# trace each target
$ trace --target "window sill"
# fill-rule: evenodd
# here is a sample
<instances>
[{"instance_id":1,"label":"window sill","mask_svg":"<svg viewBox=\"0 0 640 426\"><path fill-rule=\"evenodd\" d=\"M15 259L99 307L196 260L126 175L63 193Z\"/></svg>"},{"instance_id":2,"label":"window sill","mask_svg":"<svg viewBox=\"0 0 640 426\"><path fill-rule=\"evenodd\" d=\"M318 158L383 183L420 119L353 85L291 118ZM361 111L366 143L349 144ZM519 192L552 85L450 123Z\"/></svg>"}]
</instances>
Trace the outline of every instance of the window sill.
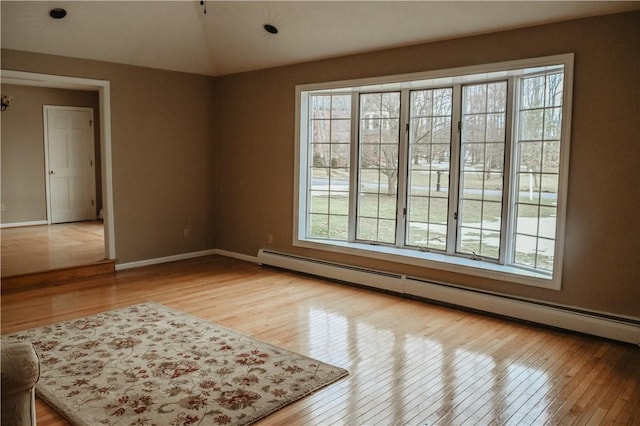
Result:
<instances>
[{"instance_id":1,"label":"window sill","mask_svg":"<svg viewBox=\"0 0 640 426\"><path fill-rule=\"evenodd\" d=\"M310 239L304 240L296 239L293 244L294 246L363 257L440 270L525 285L557 290L561 290L559 277L548 275L514 267L429 252L423 252L407 249L402 249L393 247L336 241L314 240Z\"/></svg>"}]
</instances>

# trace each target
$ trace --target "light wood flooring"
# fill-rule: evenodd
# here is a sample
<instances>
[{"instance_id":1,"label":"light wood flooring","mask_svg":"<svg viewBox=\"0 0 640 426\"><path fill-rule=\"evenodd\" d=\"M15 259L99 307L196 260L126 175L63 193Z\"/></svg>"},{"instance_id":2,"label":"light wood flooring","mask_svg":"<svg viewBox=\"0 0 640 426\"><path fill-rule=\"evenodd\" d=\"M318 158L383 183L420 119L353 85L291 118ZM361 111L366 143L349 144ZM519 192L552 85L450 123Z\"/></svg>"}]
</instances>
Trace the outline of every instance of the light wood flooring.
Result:
<instances>
[{"instance_id":1,"label":"light wood flooring","mask_svg":"<svg viewBox=\"0 0 640 426\"><path fill-rule=\"evenodd\" d=\"M96 277L78 279L50 287L27 289L1 296L2 334L153 300L279 346L349 369L349 376L265 418L259 425L608 425L640 425L640 351L638 347L468 312L340 284L218 256L121 271ZM38 425L43 426L66 425L52 409L37 401Z\"/></svg>"},{"instance_id":2,"label":"light wood flooring","mask_svg":"<svg viewBox=\"0 0 640 426\"><path fill-rule=\"evenodd\" d=\"M10 277L38 272L89 264L105 259L104 234L103 224L98 221L82 222L10 228L4 228L0 231L1 239L1 278Z\"/></svg>"}]
</instances>

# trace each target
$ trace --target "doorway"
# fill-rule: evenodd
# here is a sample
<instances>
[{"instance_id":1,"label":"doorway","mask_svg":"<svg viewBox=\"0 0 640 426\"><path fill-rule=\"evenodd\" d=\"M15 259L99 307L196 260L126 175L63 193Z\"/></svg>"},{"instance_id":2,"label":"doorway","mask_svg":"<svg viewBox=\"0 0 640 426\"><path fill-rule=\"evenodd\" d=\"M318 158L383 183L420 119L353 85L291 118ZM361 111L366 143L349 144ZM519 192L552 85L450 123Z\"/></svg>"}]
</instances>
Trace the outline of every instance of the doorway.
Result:
<instances>
[{"instance_id":1,"label":"doorway","mask_svg":"<svg viewBox=\"0 0 640 426\"><path fill-rule=\"evenodd\" d=\"M116 259L115 246L113 203L111 149L110 94L110 85L109 81L33 73L18 71L2 70L2 83L29 86L35 86L67 89L90 90L98 92L99 97L100 133L101 184L99 189L102 193L102 215L104 230L104 258L112 260Z\"/></svg>"}]
</instances>

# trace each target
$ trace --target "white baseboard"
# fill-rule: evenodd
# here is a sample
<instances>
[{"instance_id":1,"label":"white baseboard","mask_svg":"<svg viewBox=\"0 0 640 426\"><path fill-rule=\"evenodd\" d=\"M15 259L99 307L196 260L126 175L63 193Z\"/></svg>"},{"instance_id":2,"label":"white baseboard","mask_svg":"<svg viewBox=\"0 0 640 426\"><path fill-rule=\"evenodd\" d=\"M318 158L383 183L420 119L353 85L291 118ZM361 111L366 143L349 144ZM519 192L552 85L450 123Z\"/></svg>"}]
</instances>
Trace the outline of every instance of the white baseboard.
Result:
<instances>
[{"instance_id":1,"label":"white baseboard","mask_svg":"<svg viewBox=\"0 0 640 426\"><path fill-rule=\"evenodd\" d=\"M252 263L258 263L258 258L255 256L251 256L224 250L216 249L212 251L216 254L223 256L237 259Z\"/></svg>"},{"instance_id":2,"label":"white baseboard","mask_svg":"<svg viewBox=\"0 0 640 426\"><path fill-rule=\"evenodd\" d=\"M482 311L489 313L597 336L634 344L640 346L640 318L624 316L547 303L473 289L433 282L391 273L371 270L266 250L260 250L257 257L258 262L263 264L377 288L456 306Z\"/></svg>"},{"instance_id":3,"label":"white baseboard","mask_svg":"<svg viewBox=\"0 0 640 426\"><path fill-rule=\"evenodd\" d=\"M216 254L220 254L214 249L195 252L187 253L169 256L125 263L117 264L114 266L116 271L159 264L166 263L183 260L206 256Z\"/></svg>"},{"instance_id":4,"label":"white baseboard","mask_svg":"<svg viewBox=\"0 0 640 426\"><path fill-rule=\"evenodd\" d=\"M20 222L10 223L1 223L0 228L7 228L20 227L33 226L46 225L49 223L45 220L41 221Z\"/></svg>"}]
</instances>

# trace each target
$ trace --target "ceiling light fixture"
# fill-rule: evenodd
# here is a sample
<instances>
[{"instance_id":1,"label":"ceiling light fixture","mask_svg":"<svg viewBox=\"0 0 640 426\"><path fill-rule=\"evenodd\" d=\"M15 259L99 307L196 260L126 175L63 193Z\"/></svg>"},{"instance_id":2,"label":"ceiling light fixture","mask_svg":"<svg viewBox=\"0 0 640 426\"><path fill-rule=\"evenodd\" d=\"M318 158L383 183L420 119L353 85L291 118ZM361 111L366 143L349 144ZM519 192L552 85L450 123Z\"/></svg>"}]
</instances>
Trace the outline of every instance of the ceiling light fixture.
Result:
<instances>
[{"instance_id":1,"label":"ceiling light fixture","mask_svg":"<svg viewBox=\"0 0 640 426\"><path fill-rule=\"evenodd\" d=\"M274 26L270 24L265 24L263 27L265 30L266 31L271 34L276 34L278 33L278 29Z\"/></svg>"},{"instance_id":2,"label":"ceiling light fixture","mask_svg":"<svg viewBox=\"0 0 640 426\"><path fill-rule=\"evenodd\" d=\"M49 11L49 16L55 19L60 19L64 18L67 14L67 12L65 9L61 8L54 8Z\"/></svg>"}]
</instances>

